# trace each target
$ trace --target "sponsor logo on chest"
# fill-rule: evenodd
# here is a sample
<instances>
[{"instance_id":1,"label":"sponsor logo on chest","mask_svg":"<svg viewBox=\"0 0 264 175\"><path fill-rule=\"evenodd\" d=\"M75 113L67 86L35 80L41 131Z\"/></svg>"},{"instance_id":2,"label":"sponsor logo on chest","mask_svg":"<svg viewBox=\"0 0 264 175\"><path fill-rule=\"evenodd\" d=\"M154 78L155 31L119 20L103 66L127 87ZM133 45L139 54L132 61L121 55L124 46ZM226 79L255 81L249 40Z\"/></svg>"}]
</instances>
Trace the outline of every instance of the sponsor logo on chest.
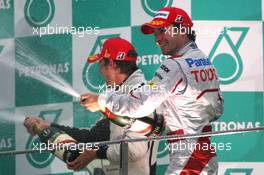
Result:
<instances>
[{"instance_id":1,"label":"sponsor logo on chest","mask_svg":"<svg viewBox=\"0 0 264 175\"><path fill-rule=\"evenodd\" d=\"M185 59L185 60L188 66L191 70L191 73L197 83L201 82L212 81L219 79L217 77L215 68L213 67L209 59L207 58L195 58L197 59L189 58Z\"/></svg>"}]
</instances>

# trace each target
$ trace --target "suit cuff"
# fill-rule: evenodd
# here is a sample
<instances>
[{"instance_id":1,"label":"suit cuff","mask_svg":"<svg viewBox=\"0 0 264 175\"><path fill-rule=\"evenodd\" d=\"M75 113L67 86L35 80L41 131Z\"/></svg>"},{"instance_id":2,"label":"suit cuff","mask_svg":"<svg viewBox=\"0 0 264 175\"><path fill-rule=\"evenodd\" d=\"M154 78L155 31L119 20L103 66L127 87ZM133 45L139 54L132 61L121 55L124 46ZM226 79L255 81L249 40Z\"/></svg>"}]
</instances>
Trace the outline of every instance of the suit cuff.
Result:
<instances>
[{"instance_id":1,"label":"suit cuff","mask_svg":"<svg viewBox=\"0 0 264 175\"><path fill-rule=\"evenodd\" d=\"M102 108L104 110L106 106L107 96L107 94L103 93L99 95L98 100L98 104L101 110Z\"/></svg>"},{"instance_id":2,"label":"suit cuff","mask_svg":"<svg viewBox=\"0 0 264 175\"><path fill-rule=\"evenodd\" d=\"M108 145L103 145L99 146L99 148L96 152L96 154L97 158L102 159L107 159L107 153Z\"/></svg>"}]
</instances>

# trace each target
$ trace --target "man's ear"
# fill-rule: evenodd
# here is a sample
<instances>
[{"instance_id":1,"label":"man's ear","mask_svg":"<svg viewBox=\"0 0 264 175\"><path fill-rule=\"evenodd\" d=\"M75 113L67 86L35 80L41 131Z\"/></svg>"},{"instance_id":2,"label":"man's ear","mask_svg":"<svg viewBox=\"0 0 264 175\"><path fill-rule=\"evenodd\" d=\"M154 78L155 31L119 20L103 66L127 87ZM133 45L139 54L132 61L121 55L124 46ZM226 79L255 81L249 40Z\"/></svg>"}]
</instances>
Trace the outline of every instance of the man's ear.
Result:
<instances>
[{"instance_id":1,"label":"man's ear","mask_svg":"<svg viewBox=\"0 0 264 175\"><path fill-rule=\"evenodd\" d=\"M121 70L113 60L111 60L111 67L116 71L118 72L116 73L120 73Z\"/></svg>"},{"instance_id":2,"label":"man's ear","mask_svg":"<svg viewBox=\"0 0 264 175\"><path fill-rule=\"evenodd\" d=\"M110 60L110 66L114 69L118 68L117 67L116 63L111 59Z\"/></svg>"}]
</instances>

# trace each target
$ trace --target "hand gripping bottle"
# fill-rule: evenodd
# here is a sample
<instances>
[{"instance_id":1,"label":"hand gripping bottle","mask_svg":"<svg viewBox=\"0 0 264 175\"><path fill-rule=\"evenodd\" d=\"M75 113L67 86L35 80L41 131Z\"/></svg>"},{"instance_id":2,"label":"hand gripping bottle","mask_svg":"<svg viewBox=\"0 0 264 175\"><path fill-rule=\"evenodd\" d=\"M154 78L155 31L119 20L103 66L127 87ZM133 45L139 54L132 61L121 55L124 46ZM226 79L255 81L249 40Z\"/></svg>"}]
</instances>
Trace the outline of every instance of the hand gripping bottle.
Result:
<instances>
[{"instance_id":1,"label":"hand gripping bottle","mask_svg":"<svg viewBox=\"0 0 264 175\"><path fill-rule=\"evenodd\" d=\"M57 149L52 152L54 155L65 162L70 162L76 159L80 154L79 152L80 152L75 144L77 144L77 141L67 134L65 132L53 127L47 127L49 128L43 127L37 123L33 126L33 128L34 132L38 135L41 141L47 144L47 146L54 146L54 148L59 147L61 148L59 149ZM68 149L69 147L75 149ZM64 148L67 147L67 149Z\"/></svg>"}]
</instances>

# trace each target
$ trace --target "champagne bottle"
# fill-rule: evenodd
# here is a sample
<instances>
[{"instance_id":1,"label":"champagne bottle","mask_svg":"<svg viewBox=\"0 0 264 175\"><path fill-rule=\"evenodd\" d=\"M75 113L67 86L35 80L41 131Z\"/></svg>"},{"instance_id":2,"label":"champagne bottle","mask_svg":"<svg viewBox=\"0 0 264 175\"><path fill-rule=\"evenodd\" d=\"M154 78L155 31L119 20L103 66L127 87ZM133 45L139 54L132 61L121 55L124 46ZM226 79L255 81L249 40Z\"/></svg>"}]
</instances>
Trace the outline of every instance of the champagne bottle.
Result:
<instances>
[{"instance_id":1,"label":"champagne bottle","mask_svg":"<svg viewBox=\"0 0 264 175\"><path fill-rule=\"evenodd\" d=\"M121 127L145 136L150 136L161 135L162 132L164 128L164 119L162 115L158 114L155 111L153 114L153 118L147 116L139 118L130 117L126 116L120 116L113 113L108 109L106 108L102 110L99 110L112 122L117 125Z\"/></svg>"},{"instance_id":2,"label":"champagne bottle","mask_svg":"<svg viewBox=\"0 0 264 175\"><path fill-rule=\"evenodd\" d=\"M77 144L77 141L70 136L66 133L54 127L44 127L37 123L33 126L33 128L34 132L38 135L41 141L42 142L48 144L53 144L59 147L60 146L73 144ZM64 148L53 151L53 154L57 157L65 162L70 162L74 160L80 155L79 150L75 148L74 146L75 150L68 149L64 149Z\"/></svg>"}]
</instances>

